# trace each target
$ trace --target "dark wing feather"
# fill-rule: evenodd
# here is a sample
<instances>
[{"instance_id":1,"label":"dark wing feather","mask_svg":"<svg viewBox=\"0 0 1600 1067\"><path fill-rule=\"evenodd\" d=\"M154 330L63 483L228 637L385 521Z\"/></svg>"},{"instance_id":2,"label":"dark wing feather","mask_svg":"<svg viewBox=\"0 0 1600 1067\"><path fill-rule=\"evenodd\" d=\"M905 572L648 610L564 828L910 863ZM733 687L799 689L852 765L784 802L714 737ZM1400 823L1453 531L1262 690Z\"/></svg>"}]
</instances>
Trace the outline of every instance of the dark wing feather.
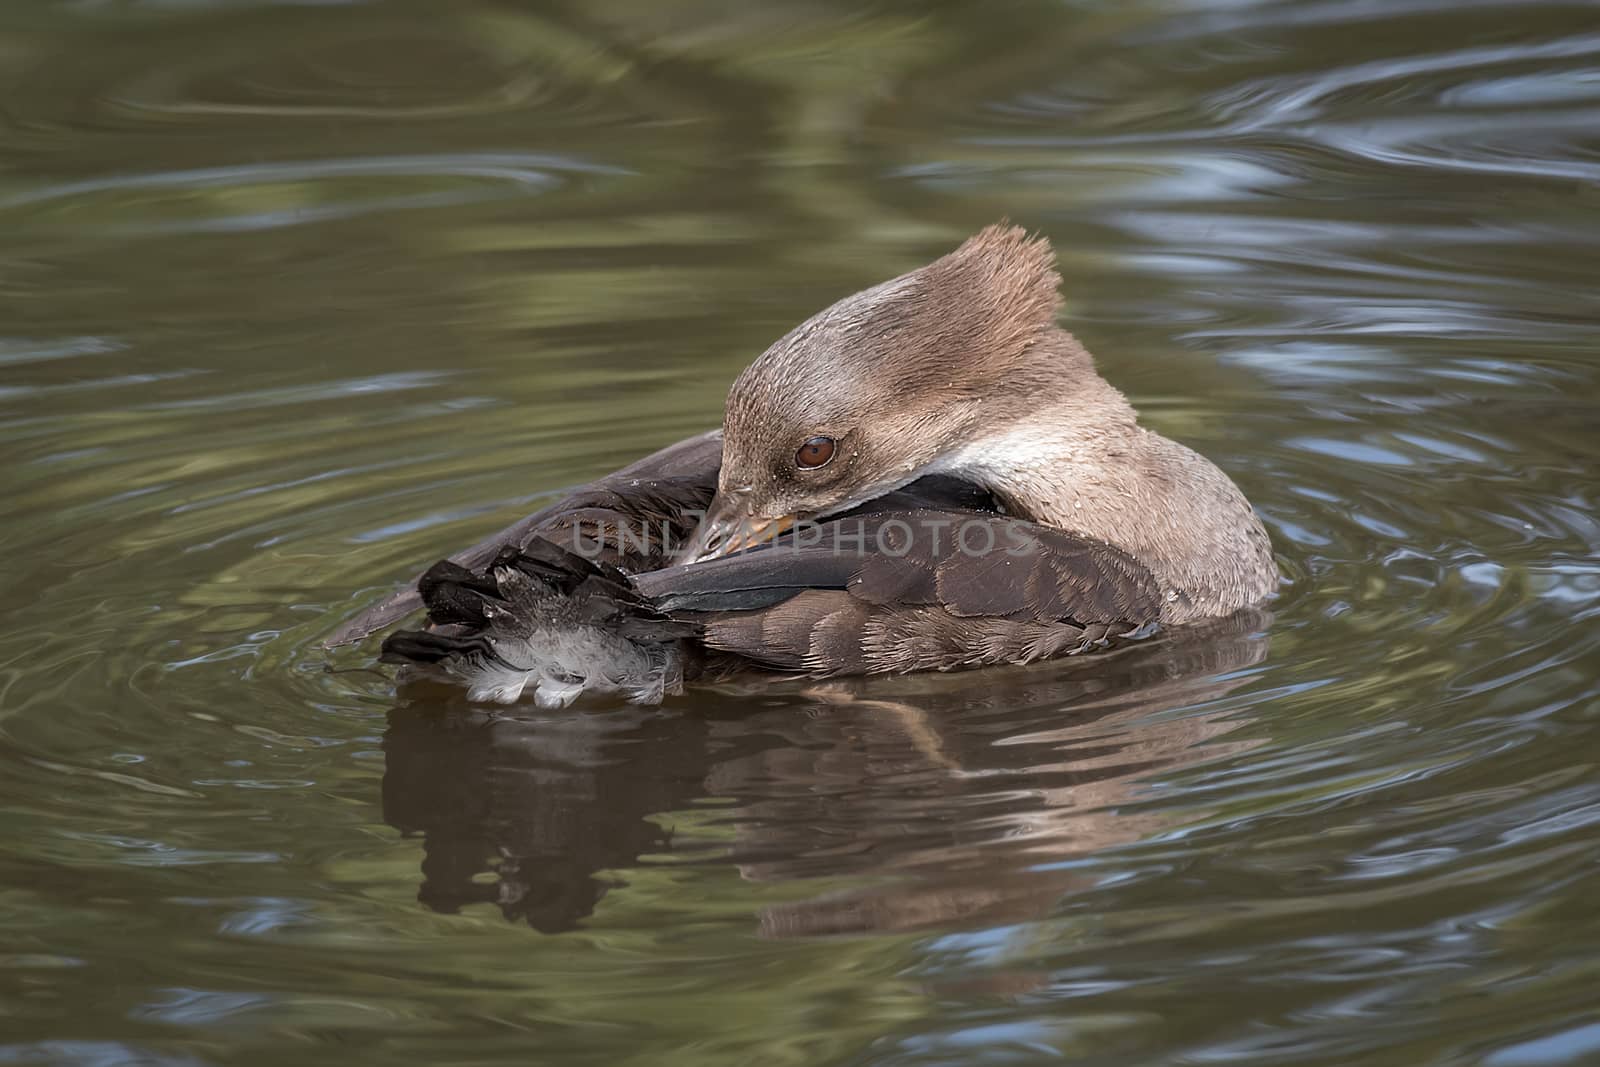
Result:
<instances>
[{"instance_id":1,"label":"dark wing feather","mask_svg":"<svg viewBox=\"0 0 1600 1067\"><path fill-rule=\"evenodd\" d=\"M840 555L820 546L794 548L787 538L771 546L697 564L671 567L635 576L635 586L662 610L706 612L747 610L775 605L809 589L843 589L861 563L855 555Z\"/></svg>"},{"instance_id":2,"label":"dark wing feather","mask_svg":"<svg viewBox=\"0 0 1600 1067\"><path fill-rule=\"evenodd\" d=\"M451 562L470 569L483 568L506 544L524 548L540 538L573 546L575 538L587 538L603 547L597 557L631 573L660 567L671 544L681 543L714 493L721 457L721 431L715 430L685 439L585 486L452 557ZM413 584L346 622L324 641L325 648L357 641L421 608L424 601Z\"/></svg>"},{"instance_id":3,"label":"dark wing feather","mask_svg":"<svg viewBox=\"0 0 1600 1067\"><path fill-rule=\"evenodd\" d=\"M1160 611L1160 589L1148 570L1116 547L1083 536L991 513L914 508L853 514L732 557L635 576L633 584L663 612L696 617L704 627L706 646L779 668L827 674L914 670L1030 660L1081 650L1155 622Z\"/></svg>"},{"instance_id":4,"label":"dark wing feather","mask_svg":"<svg viewBox=\"0 0 1600 1067\"><path fill-rule=\"evenodd\" d=\"M957 616L1093 621L1137 619L1159 613L1158 591L1146 568L1116 547L1084 536L1007 517L918 511L898 518L927 533L914 539L908 551L896 544L893 552L867 555L849 587L854 596L872 603L937 605Z\"/></svg>"},{"instance_id":5,"label":"dark wing feather","mask_svg":"<svg viewBox=\"0 0 1600 1067\"><path fill-rule=\"evenodd\" d=\"M471 568L489 562L505 544L524 545L549 529L569 528L571 514L590 509L608 510L630 519L682 518L684 511L703 510L714 493L721 462L721 429L689 437L577 489L570 495L504 529L450 558ZM665 560L659 540L642 561L659 567Z\"/></svg>"}]
</instances>

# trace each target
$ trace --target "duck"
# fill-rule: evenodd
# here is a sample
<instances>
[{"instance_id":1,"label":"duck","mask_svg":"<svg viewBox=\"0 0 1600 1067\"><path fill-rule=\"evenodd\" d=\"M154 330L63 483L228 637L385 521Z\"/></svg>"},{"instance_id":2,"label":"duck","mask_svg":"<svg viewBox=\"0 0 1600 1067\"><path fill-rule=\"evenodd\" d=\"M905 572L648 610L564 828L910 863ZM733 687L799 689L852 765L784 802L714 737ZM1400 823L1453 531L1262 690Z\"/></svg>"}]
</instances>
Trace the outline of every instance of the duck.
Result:
<instances>
[{"instance_id":1,"label":"duck","mask_svg":"<svg viewBox=\"0 0 1600 1067\"><path fill-rule=\"evenodd\" d=\"M329 648L358 641L424 608L426 624L388 633L379 654L405 675L458 685L475 702L566 707L587 693L654 705L692 685L744 674L825 677L987 667L1097 652L1254 608L1274 596L1280 576L1267 530L1245 496L1219 467L1189 448L1140 425L1131 402L1098 372L1091 354L1057 319L1064 301L1050 241L1004 222L984 228L942 258L833 303L780 338L738 375L727 395L722 426L679 441L585 486L421 574L414 583L345 623L324 642Z\"/></svg>"}]
</instances>

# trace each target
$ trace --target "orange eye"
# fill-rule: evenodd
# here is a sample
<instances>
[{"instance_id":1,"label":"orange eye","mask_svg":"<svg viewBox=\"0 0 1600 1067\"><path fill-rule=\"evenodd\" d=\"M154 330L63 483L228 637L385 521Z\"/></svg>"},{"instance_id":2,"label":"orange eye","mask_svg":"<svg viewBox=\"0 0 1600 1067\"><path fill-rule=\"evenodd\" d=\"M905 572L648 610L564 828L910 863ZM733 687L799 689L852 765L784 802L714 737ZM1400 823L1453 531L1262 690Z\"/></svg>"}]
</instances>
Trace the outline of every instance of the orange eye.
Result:
<instances>
[{"instance_id":1,"label":"orange eye","mask_svg":"<svg viewBox=\"0 0 1600 1067\"><path fill-rule=\"evenodd\" d=\"M816 469L826 465L833 458L836 448L835 442L831 437L817 436L806 441L797 451L795 461L798 468L805 470Z\"/></svg>"}]
</instances>

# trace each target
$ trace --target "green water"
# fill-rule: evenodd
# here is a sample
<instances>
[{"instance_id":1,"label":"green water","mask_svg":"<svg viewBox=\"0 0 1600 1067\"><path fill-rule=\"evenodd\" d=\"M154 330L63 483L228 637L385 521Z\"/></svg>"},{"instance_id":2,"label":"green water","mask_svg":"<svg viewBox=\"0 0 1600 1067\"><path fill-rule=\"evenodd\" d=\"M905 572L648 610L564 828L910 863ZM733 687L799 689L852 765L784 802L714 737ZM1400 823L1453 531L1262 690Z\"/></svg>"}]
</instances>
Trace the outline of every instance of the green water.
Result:
<instances>
[{"instance_id":1,"label":"green water","mask_svg":"<svg viewBox=\"0 0 1600 1067\"><path fill-rule=\"evenodd\" d=\"M87 1064L1197 1064L1541 1067L1600 1063L1600 493L1594 460L1600 440L1600 10L1589 4L1338 0L927 3L98 2L29 2L0 11L0 487L0 1063ZM397 694L363 649L321 653L320 636L427 563L645 451L715 423L732 374L791 325L837 297L926 261L1002 215L1049 235L1060 249L1068 322L1154 426L1212 456L1260 506L1290 580L1269 628L1069 664L761 693L701 692L656 709L489 716Z\"/></svg>"}]
</instances>

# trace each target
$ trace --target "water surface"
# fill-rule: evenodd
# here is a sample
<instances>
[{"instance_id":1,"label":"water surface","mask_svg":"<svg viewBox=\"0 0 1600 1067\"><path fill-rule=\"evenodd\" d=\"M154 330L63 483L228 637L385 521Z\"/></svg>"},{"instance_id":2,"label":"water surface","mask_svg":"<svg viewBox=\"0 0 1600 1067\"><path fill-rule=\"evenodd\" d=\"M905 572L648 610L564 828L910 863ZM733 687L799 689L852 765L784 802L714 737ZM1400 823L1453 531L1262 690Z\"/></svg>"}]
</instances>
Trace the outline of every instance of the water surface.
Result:
<instances>
[{"instance_id":1,"label":"water surface","mask_svg":"<svg viewBox=\"0 0 1600 1067\"><path fill-rule=\"evenodd\" d=\"M939 1064L1552 1065L1598 1063L1600 596L1596 394L1600 384L1600 20L1593 5L1544 2L747 3L38 3L0 13L0 432L6 505L0 540L0 1064ZM731 375L789 326L840 296L922 263L1002 215L1049 235L1060 249L1068 322L1156 428L1200 449L1235 477L1266 517L1289 582L1270 622L1079 663L827 686L702 692L663 707L499 716L397 693L363 649L327 657L317 639L420 567L636 455L715 423Z\"/></svg>"}]
</instances>

